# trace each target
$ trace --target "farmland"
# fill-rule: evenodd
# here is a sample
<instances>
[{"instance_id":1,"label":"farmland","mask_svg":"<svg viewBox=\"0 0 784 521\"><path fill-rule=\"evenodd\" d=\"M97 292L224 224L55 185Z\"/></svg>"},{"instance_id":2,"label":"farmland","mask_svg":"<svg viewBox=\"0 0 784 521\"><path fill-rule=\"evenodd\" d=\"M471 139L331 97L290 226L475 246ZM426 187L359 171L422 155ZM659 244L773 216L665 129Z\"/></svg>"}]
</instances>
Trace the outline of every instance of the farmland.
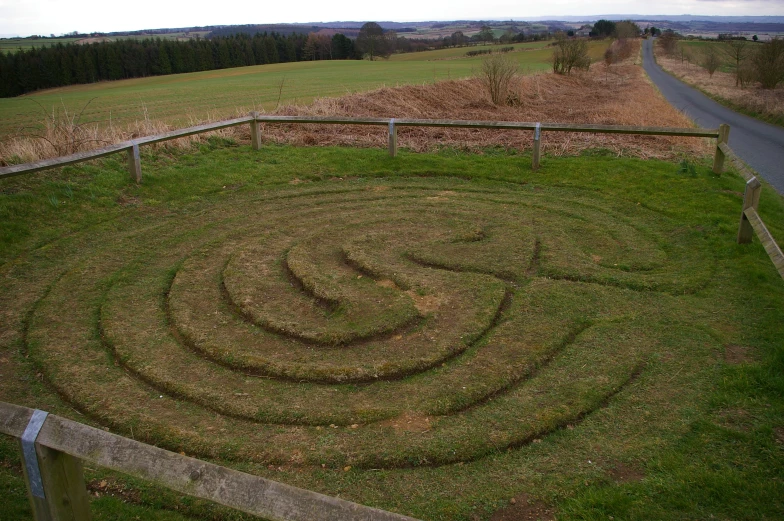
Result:
<instances>
[{"instance_id":1,"label":"farmland","mask_svg":"<svg viewBox=\"0 0 784 521\"><path fill-rule=\"evenodd\" d=\"M99 122L104 125L125 125L147 118L176 126L183 126L208 119L218 119L252 110L268 111L285 104L306 104L319 97L331 97L389 86L429 83L475 75L481 66L482 57L464 57L466 51L486 48L482 46L397 55L388 60L376 61L318 61L256 66L83 85L50 90L10 99L0 99L0 139L18 133L32 132L52 111L80 115L79 122ZM549 68L550 50L545 48L545 43L515 45L521 51L509 53L519 64L523 72L543 71ZM608 42L591 42L590 52L593 59L600 58Z\"/></svg>"}]
</instances>

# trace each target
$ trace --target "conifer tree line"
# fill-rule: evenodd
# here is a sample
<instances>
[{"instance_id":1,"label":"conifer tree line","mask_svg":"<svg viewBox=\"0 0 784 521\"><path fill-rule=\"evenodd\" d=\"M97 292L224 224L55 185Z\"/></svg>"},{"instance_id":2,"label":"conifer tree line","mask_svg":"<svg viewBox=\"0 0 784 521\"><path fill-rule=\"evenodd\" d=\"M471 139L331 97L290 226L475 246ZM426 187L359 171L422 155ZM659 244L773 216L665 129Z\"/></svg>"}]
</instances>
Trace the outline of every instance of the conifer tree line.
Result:
<instances>
[{"instance_id":1,"label":"conifer tree line","mask_svg":"<svg viewBox=\"0 0 784 521\"><path fill-rule=\"evenodd\" d=\"M184 73L244 66L308 60L341 59L353 59L358 57L354 42L341 33L331 37L313 34L283 34L266 33L241 34L183 41L156 39L135 40L127 39L87 44L61 44L7 54L0 52L0 97L12 97L37 90L86 83L180 73Z\"/></svg>"}]
</instances>

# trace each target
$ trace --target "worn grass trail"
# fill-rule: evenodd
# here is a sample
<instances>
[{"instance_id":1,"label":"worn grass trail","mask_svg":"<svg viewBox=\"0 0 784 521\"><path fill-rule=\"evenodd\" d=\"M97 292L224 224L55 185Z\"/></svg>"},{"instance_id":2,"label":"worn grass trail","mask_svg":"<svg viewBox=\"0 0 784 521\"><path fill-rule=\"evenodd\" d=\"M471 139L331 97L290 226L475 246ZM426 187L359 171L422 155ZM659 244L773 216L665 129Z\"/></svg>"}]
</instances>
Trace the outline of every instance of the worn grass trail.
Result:
<instances>
[{"instance_id":1,"label":"worn grass trail","mask_svg":"<svg viewBox=\"0 0 784 521\"><path fill-rule=\"evenodd\" d=\"M0 237L1 371L15 376L0 380L0 398L74 416L138 439L323 492L429 519L482 519L522 491L577 517L589 511L635 518L637 505L618 504L613 491L624 486L649 503L686 446L696 462L713 457L689 445L690 436L708 437L716 452L732 459L733 441L748 449L750 468L737 471L767 502L755 502L743 486L736 493L752 519L780 507L780 470L771 454L784 409L775 379L750 402L746 385L778 366L782 283L759 244L744 248L733 243L743 181L733 174L714 178L702 164L691 177L669 163L600 157L547 159L540 173L528 171L529 159L491 151L486 155L404 153L392 160L379 150L205 147L198 150L146 156L144 184L130 185L118 160L3 182L0 214L10 225ZM774 234L782 234L782 200L767 192L760 207ZM735 432L720 420L737 407L758 420L748 431ZM743 346L750 359L737 369L722 361L731 346ZM703 511L740 519L732 500ZM695 480L720 479L708 463L690 474ZM634 468L633 484L614 477L617 468ZM661 509L661 518L671 517L677 505Z\"/></svg>"}]
</instances>

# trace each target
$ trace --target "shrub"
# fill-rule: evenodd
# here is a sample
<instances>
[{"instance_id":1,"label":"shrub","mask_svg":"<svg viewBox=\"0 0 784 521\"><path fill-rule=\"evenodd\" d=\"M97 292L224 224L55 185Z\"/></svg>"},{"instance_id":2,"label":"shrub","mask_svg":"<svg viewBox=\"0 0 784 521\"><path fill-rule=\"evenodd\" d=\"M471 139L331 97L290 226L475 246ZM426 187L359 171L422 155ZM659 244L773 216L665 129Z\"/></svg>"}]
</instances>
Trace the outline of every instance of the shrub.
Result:
<instances>
[{"instance_id":1,"label":"shrub","mask_svg":"<svg viewBox=\"0 0 784 521\"><path fill-rule=\"evenodd\" d=\"M588 46L586 41L579 39L569 39L562 31L556 34L555 48L552 56L553 66L553 71L558 74L569 74L574 69L588 69L591 63L588 54Z\"/></svg>"},{"instance_id":2,"label":"shrub","mask_svg":"<svg viewBox=\"0 0 784 521\"><path fill-rule=\"evenodd\" d=\"M752 61L755 69L757 80L764 89L774 89L780 82L784 81L784 40L778 38L774 38L760 46Z\"/></svg>"},{"instance_id":3,"label":"shrub","mask_svg":"<svg viewBox=\"0 0 784 521\"><path fill-rule=\"evenodd\" d=\"M481 78L483 83L487 89L493 103L498 105L507 100L507 95L511 81L518 72L518 64L508 56L497 54L483 60L481 74Z\"/></svg>"}]
</instances>

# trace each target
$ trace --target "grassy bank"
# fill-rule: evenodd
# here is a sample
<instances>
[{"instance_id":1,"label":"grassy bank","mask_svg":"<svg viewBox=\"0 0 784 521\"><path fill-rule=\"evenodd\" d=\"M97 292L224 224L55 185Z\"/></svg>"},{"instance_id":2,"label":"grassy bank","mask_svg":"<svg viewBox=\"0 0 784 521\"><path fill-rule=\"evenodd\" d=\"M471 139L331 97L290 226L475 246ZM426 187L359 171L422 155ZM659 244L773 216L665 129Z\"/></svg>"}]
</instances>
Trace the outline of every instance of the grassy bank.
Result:
<instances>
[{"instance_id":1,"label":"grassy bank","mask_svg":"<svg viewBox=\"0 0 784 521\"><path fill-rule=\"evenodd\" d=\"M668 162L616 158L597 149L578 157L545 157L541 171L530 172L530 157L492 148L470 155L447 148L436 154L402 153L394 160L378 149L264 147L260 153L215 137L197 149L154 152L143 157L144 183L131 184L120 158L0 182L0 281L0 400L36 407L169 448L306 488L427 519L509 519L535 513L561 518L684 519L698 518L773 519L782 511L784 422L783 284L759 243L741 247L734 242L744 180L731 173L714 177L707 160L693 160L693 171ZM236 515L90 468L96 519L232 519ZM280 333L269 326L290 303L265 308L252 292L279 279L273 274L282 261L314 296L342 303L327 310L310 297L297 301L303 320ZM1 441L0 485L14 520L28 516L15 444ZM249 354L233 343L231 359L204 365L223 351L210 352L212 325L240 339L249 326L267 340ZM363 337L348 351L327 341L305 358L285 358L301 347L293 340L323 330ZM363 374L338 371L388 353L390 373L374 384L338 383ZM759 210L775 237L784 237L784 201L766 189ZM443 365L408 368L399 353L438 353L439 341L456 327L466 338L445 342ZM185 349L159 327L166 308L170 325L192 335L194 345ZM289 346L285 352L264 351L283 334ZM278 375L293 370L308 383L293 385ZM270 401L279 392L299 413ZM403 323L390 334L366 326ZM215 276L226 290L212 301ZM392 307L358 316L387 299ZM239 315L219 303L228 299L243 310ZM243 376L254 367L269 380Z\"/></svg>"}]
</instances>

